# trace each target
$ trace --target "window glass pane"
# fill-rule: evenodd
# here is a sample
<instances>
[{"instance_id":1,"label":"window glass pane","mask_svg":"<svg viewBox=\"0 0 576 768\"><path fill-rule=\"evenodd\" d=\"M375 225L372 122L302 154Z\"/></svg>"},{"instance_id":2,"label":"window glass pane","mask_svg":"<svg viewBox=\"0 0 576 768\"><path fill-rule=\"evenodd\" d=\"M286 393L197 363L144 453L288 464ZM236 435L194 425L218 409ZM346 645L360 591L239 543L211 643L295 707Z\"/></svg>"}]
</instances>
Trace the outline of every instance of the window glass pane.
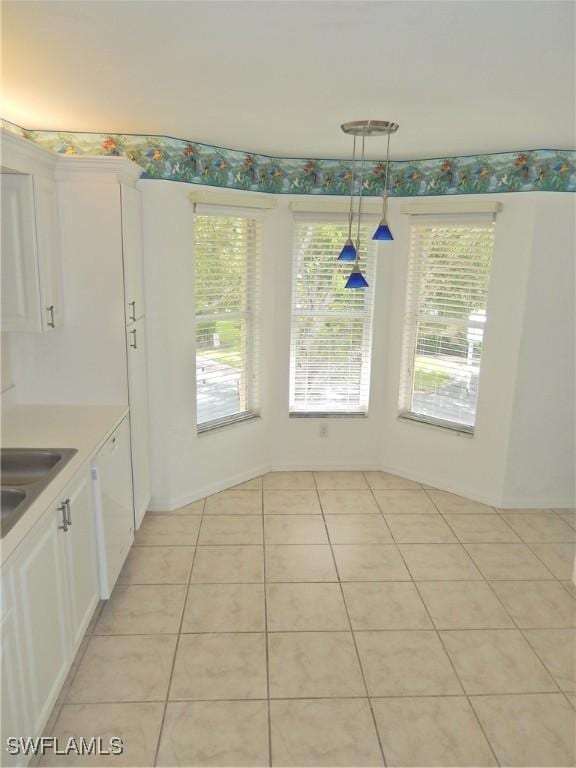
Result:
<instances>
[{"instance_id":1,"label":"window glass pane","mask_svg":"<svg viewBox=\"0 0 576 768\"><path fill-rule=\"evenodd\" d=\"M259 227L257 221L242 217L201 215L195 217L196 336L197 414L197 423L200 428L220 425L257 411L258 387L258 327L256 322L259 296Z\"/></svg>"},{"instance_id":2,"label":"window glass pane","mask_svg":"<svg viewBox=\"0 0 576 768\"><path fill-rule=\"evenodd\" d=\"M494 240L494 227L491 221L485 220L480 223L445 225L412 225L407 297L407 309L404 336L404 373L401 389L400 408L418 416L473 427L475 423L484 330L487 314L487 295Z\"/></svg>"},{"instance_id":3,"label":"window glass pane","mask_svg":"<svg viewBox=\"0 0 576 768\"><path fill-rule=\"evenodd\" d=\"M195 229L196 285L196 314L217 314L240 311L245 308L247 300L247 283L250 275L248 267L249 256L255 246L255 230L256 222L242 218L214 216L197 216Z\"/></svg>"},{"instance_id":4,"label":"window glass pane","mask_svg":"<svg viewBox=\"0 0 576 768\"><path fill-rule=\"evenodd\" d=\"M483 331L479 328L469 329L458 326L418 323L411 411L415 413L466 425L474 425L478 388Z\"/></svg>"},{"instance_id":5,"label":"window glass pane","mask_svg":"<svg viewBox=\"0 0 576 768\"><path fill-rule=\"evenodd\" d=\"M455 317L467 320L472 313L479 310L485 312L486 299L493 244L493 231L485 227L438 227L425 228L419 235L420 257L420 314L436 317Z\"/></svg>"},{"instance_id":6,"label":"window glass pane","mask_svg":"<svg viewBox=\"0 0 576 768\"><path fill-rule=\"evenodd\" d=\"M361 266L370 285L368 289L345 289L345 283L353 264L339 262L337 257L347 236L347 225L338 223L311 223L297 222L295 228L290 383L290 411L296 413L364 413L368 404L373 291L374 287L374 252L368 227L362 227Z\"/></svg>"},{"instance_id":7,"label":"window glass pane","mask_svg":"<svg viewBox=\"0 0 576 768\"><path fill-rule=\"evenodd\" d=\"M364 341L364 321L335 317L331 319L312 317L295 318L293 329L294 361L292 392L294 406L303 405L307 411L345 412L362 410L364 406L363 397L363 378L368 369L364 365L365 346Z\"/></svg>"},{"instance_id":8,"label":"window glass pane","mask_svg":"<svg viewBox=\"0 0 576 768\"><path fill-rule=\"evenodd\" d=\"M244 362L246 358L246 322L231 319L208 322L198 322L196 339L197 349L196 357L197 375L197 408L198 422L202 423L215 419L240 413L246 406L247 385Z\"/></svg>"}]
</instances>

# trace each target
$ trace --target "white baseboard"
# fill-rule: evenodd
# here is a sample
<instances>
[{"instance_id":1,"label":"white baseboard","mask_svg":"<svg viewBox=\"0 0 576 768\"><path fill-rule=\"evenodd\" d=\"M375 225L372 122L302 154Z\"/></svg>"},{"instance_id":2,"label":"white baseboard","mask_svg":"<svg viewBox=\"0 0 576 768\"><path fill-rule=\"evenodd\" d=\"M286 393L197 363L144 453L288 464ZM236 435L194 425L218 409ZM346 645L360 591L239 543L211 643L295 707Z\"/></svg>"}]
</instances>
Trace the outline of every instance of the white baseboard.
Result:
<instances>
[{"instance_id":1,"label":"white baseboard","mask_svg":"<svg viewBox=\"0 0 576 768\"><path fill-rule=\"evenodd\" d=\"M480 492L476 489L456 483L444 482L426 474L416 473L410 470L389 465L379 467L382 471L397 475L414 481L431 488L448 492L491 506L497 507L501 506L501 498Z\"/></svg>"},{"instance_id":2,"label":"white baseboard","mask_svg":"<svg viewBox=\"0 0 576 768\"><path fill-rule=\"evenodd\" d=\"M536 499L532 497L502 497L487 494L467 486L451 483L445 483L433 477L415 473L409 470L388 465L380 467L383 471L398 475L430 487L456 494L469 499L494 507L504 509L570 509L575 507L575 500L564 497L549 497L545 499Z\"/></svg>"},{"instance_id":3,"label":"white baseboard","mask_svg":"<svg viewBox=\"0 0 576 768\"><path fill-rule=\"evenodd\" d=\"M203 486L188 493L172 498L165 498L153 496L148 509L153 512L166 512L171 511L204 498L208 496L230 488L264 474L270 471L270 465L260 465L242 473L230 476L217 482Z\"/></svg>"},{"instance_id":4,"label":"white baseboard","mask_svg":"<svg viewBox=\"0 0 576 768\"><path fill-rule=\"evenodd\" d=\"M357 464L353 462L348 462L345 464L337 464L333 463L327 464L316 463L314 464L288 463L272 464L269 471L377 471L381 470L381 466L377 464L370 465L365 463Z\"/></svg>"},{"instance_id":5,"label":"white baseboard","mask_svg":"<svg viewBox=\"0 0 576 768\"><path fill-rule=\"evenodd\" d=\"M452 493L495 507L506 509L570 509L575 507L574 499L560 498L537 500L530 498L509 498L503 499L480 492L476 489L457 484L440 482L435 478L395 466L369 465L350 462L344 464L328 464L316 463L312 464L284 463L268 465L263 464L244 472L229 476L215 483L211 483L177 497L165 498L153 496L148 509L153 512L165 512L174 510L210 495L223 491L271 471L383 471L401 476L427 486Z\"/></svg>"},{"instance_id":6,"label":"white baseboard","mask_svg":"<svg viewBox=\"0 0 576 768\"><path fill-rule=\"evenodd\" d=\"M559 498L547 498L544 500L535 500L533 498L507 498L499 506L504 509L573 509L576 505L575 499Z\"/></svg>"}]
</instances>

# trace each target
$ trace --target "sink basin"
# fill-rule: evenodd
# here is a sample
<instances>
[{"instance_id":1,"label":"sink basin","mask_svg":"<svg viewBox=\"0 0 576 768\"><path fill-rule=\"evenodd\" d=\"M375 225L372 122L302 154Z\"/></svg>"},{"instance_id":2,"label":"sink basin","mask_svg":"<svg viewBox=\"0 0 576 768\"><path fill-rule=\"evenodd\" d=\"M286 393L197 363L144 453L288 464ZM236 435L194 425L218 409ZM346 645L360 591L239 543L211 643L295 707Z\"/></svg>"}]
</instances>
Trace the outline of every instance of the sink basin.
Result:
<instances>
[{"instance_id":1,"label":"sink basin","mask_svg":"<svg viewBox=\"0 0 576 768\"><path fill-rule=\"evenodd\" d=\"M68 462L77 451L73 449L42 449L2 448L0 452L1 492L1 521L0 536L4 537L26 511L32 503Z\"/></svg>"},{"instance_id":2,"label":"sink basin","mask_svg":"<svg viewBox=\"0 0 576 768\"><path fill-rule=\"evenodd\" d=\"M0 519L1 523L1 535L3 536L9 531L24 512L26 499L26 492L20 488L6 487L0 488L1 508L1 515Z\"/></svg>"},{"instance_id":3,"label":"sink basin","mask_svg":"<svg viewBox=\"0 0 576 768\"><path fill-rule=\"evenodd\" d=\"M7 449L0 454L0 468L2 480L2 485L19 486L33 484L48 474L62 458L62 453L57 451L44 451Z\"/></svg>"},{"instance_id":4,"label":"sink basin","mask_svg":"<svg viewBox=\"0 0 576 768\"><path fill-rule=\"evenodd\" d=\"M1 499L1 508L2 520L6 517L10 516L26 498L26 492L16 488L4 487L0 489Z\"/></svg>"}]
</instances>

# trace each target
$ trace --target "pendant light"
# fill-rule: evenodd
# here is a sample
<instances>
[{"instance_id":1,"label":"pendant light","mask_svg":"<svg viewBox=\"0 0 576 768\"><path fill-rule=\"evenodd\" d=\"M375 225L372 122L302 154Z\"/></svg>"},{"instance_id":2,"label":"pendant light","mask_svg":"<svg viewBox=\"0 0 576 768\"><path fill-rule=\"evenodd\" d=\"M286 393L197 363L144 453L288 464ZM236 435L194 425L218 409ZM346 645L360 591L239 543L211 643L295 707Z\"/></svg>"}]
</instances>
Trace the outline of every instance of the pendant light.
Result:
<instances>
[{"instance_id":1,"label":"pendant light","mask_svg":"<svg viewBox=\"0 0 576 768\"><path fill-rule=\"evenodd\" d=\"M398 124L386 121L364 120L342 124L341 129L354 137L353 146L352 167L350 189L350 205L348 219L348 237L338 258L342 261L354 261L353 268L345 284L345 288L365 288L370 287L361 271L359 263L360 249L360 232L362 209L365 155L365 138L380 135L387 135L388 139L384 193L383 200L383 217L373 237L378 240L392 240L393 238L386 222L387 193L390 135L398 130ZM354 221L354 190L356 159L356 136L362 137L358 202L356 242L352 241L352 232Z\"/></svg>"},{"instance_id":2,"label":"pendant light","mask_svg":"<svg viewBox=\"0 0 576 768\"><path fill-rule=\"evenodd\" d=\"M383 207L381 220L377 228L372 237L373 240L382 241L390 241L394 239L391 231L387 222L388 183L389 163L390 139L390 131L387 137L387 150L386 159L385 178L383 198Z\"/></svg>"},{"instance_id":3,"label":"pendant light","mask_svg":"<svg viewBox=\"0 0 576 768\"><path fill-rule=\"evenodd\" d=\"M353 267L352 271L348 277L345 284L345 288L365 288L369 287L369 285L361 271L360 271L358 263L355 263Z\"/></svg>"},{"instance_id":4,"label":"pendant light","mask_svg":"<svg viewBox=\"0 0 576 768\"><path fill-rule=\"evenodd\" d=\"M354 188L355 174L356 150L356 135L353 136L353 149L351 173L350 186L350 203L348 217L348 237L338 257L339 261L350 261L355 262L357 258L357 251L352 239L353 211Z\"/></svg>"}]
</instances>

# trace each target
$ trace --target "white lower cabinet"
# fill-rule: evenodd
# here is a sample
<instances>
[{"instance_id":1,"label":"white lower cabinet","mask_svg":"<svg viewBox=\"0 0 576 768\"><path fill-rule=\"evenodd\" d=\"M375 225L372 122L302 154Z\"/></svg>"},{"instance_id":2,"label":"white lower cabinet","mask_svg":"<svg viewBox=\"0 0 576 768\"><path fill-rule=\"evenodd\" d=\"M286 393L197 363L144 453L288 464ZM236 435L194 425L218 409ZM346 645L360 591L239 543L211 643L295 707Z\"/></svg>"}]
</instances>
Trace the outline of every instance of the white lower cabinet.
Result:
<instances>
[{"instance_id":1,"label":"white lower cabinet","mask_svg":"<svg viewBox=\"0 0 576 768\"><path fill-rule=\"evenodd\" d=\"M21 756L11 757L6 750L6 738L11 737L35 737L41 734L52 709L99 597L96 560L96 548L90 471L87 466L64 491L61 501L50 508L36 524L2 568L2 756L0 764L24 765L28 758Z\"/></svg>"},{"instance_id":2,"label":"white lower cabinet","mask_svg":"<svg viewBox=\"0 0 576 768\"><path fill-rule=\"evenodd\" d=\"M9 621L13 616L19 638L22 661L19 684L25 709L20 722L12 720L6 725L3 718L2 748L6 750L6 738L11 737L31 737L40 735L67 674L70 657L70 637L67 601L65 568L60 510L52 507L41 519L2 569L2 580L13 581L13 589L3 608ZM7 704L3 698L13 696L13 686L2 685L3 713ZM24 755L13 758L16 765L27 763Z\"/></svg>"},{"instance_id":3,"label":"white lower cabinet","mask_svg":"<svg viewBox=\"0 0 576 768\"><path fill-rule=\"evenodd\" d=\"M135 529L139 528L151 498L151 482L148 391L147 375L146 332L145 318L142 318L126 328L127 338L128 378L130 410L130 425L132 452L132 466L134 497L134 515Z\"/></svg>"},{"instance_id":4,"label":"white lower cabinet","mask_svg":"<svg viewBox=\"0 0 576 768\"><path fill-rule=\"evenodd\" d=\"M1 674L1 718L0 733L2 741L2 754L0 764L8 766L25 764L22 756L11 756L7 750L6 738L24 732L32 732L28 721L29 707L26 697L26 686L24 680L24 674L22 637L19 631L15 609L14 582L11 572L2 570L2 605L0 611L1 655L0 660Z\"/></svg>"},{"instance_id":5,"label":"white lower cabinet","mask_svg":"<svg viewBox=\"0 0 576 768\"><path fill-rule=\"evenodd\" d=\"M69 521L68 529L61 538L64 550L65 564L68 592L68 602L72 649L75 653L84 635L99 598L96 540L91 475L89 471L82 473L80 479L69 488L69 495L64 501L68 513Z\"/></svg>"},{"instance_id":6,"label":"white lower cabinet","mask_svg":"<svg viewBox=\"0 0 576 768\"><path fill-rule=\"evenodd\" d=\"M133 541L134 535L134 511L131 469L130 434L128 418L125 418L97 454L93 463L95 514L97 532L101 598L105 599L109 598Z\"/></svg>"}]
</instances>

